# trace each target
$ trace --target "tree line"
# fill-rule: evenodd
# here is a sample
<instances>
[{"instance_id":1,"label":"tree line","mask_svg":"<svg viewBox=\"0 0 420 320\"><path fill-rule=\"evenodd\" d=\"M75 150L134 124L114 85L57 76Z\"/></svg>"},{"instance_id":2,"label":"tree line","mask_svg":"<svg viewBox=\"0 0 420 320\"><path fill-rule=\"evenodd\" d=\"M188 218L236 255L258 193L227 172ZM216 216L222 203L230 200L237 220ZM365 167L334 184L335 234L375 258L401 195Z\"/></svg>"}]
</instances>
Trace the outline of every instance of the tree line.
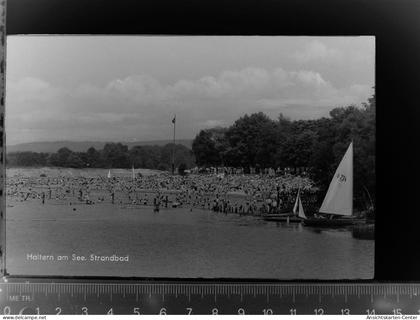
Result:
<instances>
[{"instance_id":1,"label":"tree line","mask_svg":"<svg viewBox=\"0 0 420 320\"><path fill-rule=\"evenodd\" d=\"M7 154L6 162L8 167L41 167L45 166L58 167L83 168L132 168L130 167L164 170L170 170L172 165L172 151L174 151L174 161L175 167L185 169L195 166L194 157L191 150L183 145L179 144L167 144L163 146L135 146L130 149L121 143L106 143L101 151L91 147L85 152L74 152L66 147L60 148L56 153L16 152Z\"/></svg>"},{"instance_id":2,"label":"tree line","mask_svg":"<svg viewBox=\"0 0 420 320\"><path fill-rule=\"evenodd\" d=\"M375 169L375 117L376 109L375 96L373 96L360 106L351 106L336 108L330 111L329 116L314 120L300 120L292 121L281 114L275 121L262 112L246 115L240 118L227 128L218 127L200 131L193 141L192 148L198 166L222 166L243 167L247 173L251 167L257 168L299 168L303 167L310 168L309 173L319 188L321 193L325 194L333 175L349 144L353 140L354 154L354 194L357 202L375 202L375 190L376 186Z\"/></svg>"}]
</instances>

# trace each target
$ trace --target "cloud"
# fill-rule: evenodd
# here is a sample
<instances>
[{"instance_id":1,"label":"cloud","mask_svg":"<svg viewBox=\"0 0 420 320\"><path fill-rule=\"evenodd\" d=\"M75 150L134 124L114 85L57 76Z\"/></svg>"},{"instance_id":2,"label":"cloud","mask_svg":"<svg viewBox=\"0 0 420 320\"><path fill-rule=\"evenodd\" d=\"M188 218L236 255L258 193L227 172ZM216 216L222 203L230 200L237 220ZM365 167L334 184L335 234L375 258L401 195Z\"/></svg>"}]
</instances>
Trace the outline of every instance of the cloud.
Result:
<instances>
[{"instance_id":1,"label":"cloud","mask_svg":"<svg viewBox=\"0 0 420 320\"><path fill-rule=\"evenodd\" d=\"M62 93L59 88L55 88L49 83L40 79L32 77L27 77L15 82L6 82L6 92L7 96L12 96L14 100L21 104L34 102L39 103L51 101L53 99L60 96Z\"/></svg>"},{"instance_id":2,"label":"cloud","mask_svg":"<svg viewBox=\"0 0 420 320\"><path fill-rule=\"evenodd\" d=\"M334 60L339 59L342 55L340 51L336 49L332 48L328 48L325 44L318 40L314 40L307 44L305 48L301 51L294 54L294 58L300 63L305 63L313 61L322 60Z\"/></svg>"},{"instance_id":3,"label":"cloud","mask_svg":"<svg viewBox=\"0 0 420 320\"><path fill-rule=\"evenodd\" d=\"M208 120L204 122L201 122L199 125L206 128L223 127L225 125L225 121L223 120Z\"/></svg>"},{"instance_id":4,"label":"cloud","mask_svg":"<svg viewBox=\"0 0 420 320\"><path fill-rule=\"evenodd\" d=\"M134 75L121 79L114 79L102 86L87 83L81 84L75 88L65 87L58 87L41 79L27 78L8 82L6 96L8 144L26 141L47 140L95 139L100 140L123 140L134 137L141 140L166 139L171 133L170 119L173 114L177 113L177 130L179 138L191 138L202 128L229 124L245 113L264 111L274 118L281 112L294 118L313 118L328 114L333 107L360 103L366 100L372 93L371 85L356 84L343 88L337 88L318 72L307 70L299 70L289 71L279 68L269 70L256 67L249 67L239 70L226 70L217 75L208 75L195 79L182 79L172 83L164 84L154 77L144 74Z\"/></svg>"}]
</instances>

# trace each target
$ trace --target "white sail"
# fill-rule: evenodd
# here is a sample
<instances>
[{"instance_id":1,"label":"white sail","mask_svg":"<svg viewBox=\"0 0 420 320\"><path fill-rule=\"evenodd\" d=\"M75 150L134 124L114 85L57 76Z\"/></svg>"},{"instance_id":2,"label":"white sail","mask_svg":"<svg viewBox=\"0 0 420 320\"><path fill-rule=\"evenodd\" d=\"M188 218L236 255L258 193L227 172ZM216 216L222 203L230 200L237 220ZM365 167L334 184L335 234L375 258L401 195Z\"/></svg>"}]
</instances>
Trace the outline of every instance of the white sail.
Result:
<instances>
[{"instance_id":1,"label":"white sail","mask_svg":"<svg viewBox=\"0 0 420 320\"><path fill-rule=\"evenodd\" d=\"M108 178L111 178L111 172L110 169L107 175Z\"/></svg>"},{"instance_id":2,"label":"white sail","mask_svg":"<svg viewBox=\"0 0 420 320\"><path fill-rule=\"evenodd\" d=\"M304 212L302 204L300 197L299 196L298 202L299 200L299 208L298 217L303 218L301 219L305 219L307 218Z\"/></svg>"},{"instance_id":3,"label":"white sail","mask_svg":"<svg viewBox=\"0 0 420 320\"><path fill-rule=\"evenodd\" d=\"M296 216L298 209L298 201L300 193L300 189L299 188L297 195L293 209L293 212Z\"/></svg>"},{"instance_id":4,"label":"white sail","mask_svg":"<svg viewBox=\"0 0 420 320\"><path fill-rule=\"evenodd\" d=\"M134 166L132 166L132 178L134 181L135 177L135 173Z\"/></svg>"},{"instance_id":5,"label":"white sail","mask_svg":"<svg viewBox=\"0 0 420 320\"><path fill-rule=\"evenodd\" d=\"M331 182L319 212L323 213L346 216L351 216L353 211L353 143L350 144L337 169Z\"/></svg>"}]
</instances>

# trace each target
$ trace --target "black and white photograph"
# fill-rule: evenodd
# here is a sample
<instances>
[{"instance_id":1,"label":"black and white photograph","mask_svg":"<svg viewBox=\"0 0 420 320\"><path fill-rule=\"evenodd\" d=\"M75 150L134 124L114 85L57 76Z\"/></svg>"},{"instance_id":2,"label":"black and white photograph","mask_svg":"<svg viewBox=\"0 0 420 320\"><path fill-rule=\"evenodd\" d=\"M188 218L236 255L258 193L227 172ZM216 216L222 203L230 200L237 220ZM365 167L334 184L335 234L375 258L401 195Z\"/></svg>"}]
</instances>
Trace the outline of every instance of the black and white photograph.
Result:
<instances>
[{"instance_id":1,"label":"black and white photograph","mask_svg":"<svg viewBox=\"0 0 420 320\"><path fill-rule=\"evenodd\" d=\"M6 268L9 275L42 276L79 276L204 279L254 279L304 280L374 279L376 192L375 159L376 155L375 36L124 36L16 35L7 37L5 117L6 145Z\"/></svg>"}]
</instances>

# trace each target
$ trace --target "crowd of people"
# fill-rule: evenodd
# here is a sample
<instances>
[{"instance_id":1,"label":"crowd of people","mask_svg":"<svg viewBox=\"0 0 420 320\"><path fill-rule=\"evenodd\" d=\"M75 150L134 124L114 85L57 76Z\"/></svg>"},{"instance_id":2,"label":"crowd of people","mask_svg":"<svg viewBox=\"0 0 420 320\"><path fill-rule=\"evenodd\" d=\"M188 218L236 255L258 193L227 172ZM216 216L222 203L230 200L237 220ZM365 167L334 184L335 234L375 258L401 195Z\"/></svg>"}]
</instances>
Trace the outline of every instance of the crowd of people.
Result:
<instances>
[{"instance_id":1,"label":"crowd of people","mask_svg":"<svg viewBox=\"0 0 420 320\"><path fill-rule=\"evenodd\" d=\"M309 204L315 201L316 188L308 177L285 172L281 175L265 174L261 172L257 174L231 174L215 172L210 174L194 173L182 176L163 173L144 176L139 175L135 177L119 176L96 176L92 177L74 176L61 176L51 177L44 175L37 177L30 177L22 175L8 176L6 182L7 197L16 201L39 201L43 204L82 204L91 205L106 203L127 207L150 206L157 212L162 208L176 208L181 207L189 210L198 209L212 210L217 212L245 214L258 214L288 211L293 205L298 189L301 189L301 200Z\"/></svg>"}]
</instances>

